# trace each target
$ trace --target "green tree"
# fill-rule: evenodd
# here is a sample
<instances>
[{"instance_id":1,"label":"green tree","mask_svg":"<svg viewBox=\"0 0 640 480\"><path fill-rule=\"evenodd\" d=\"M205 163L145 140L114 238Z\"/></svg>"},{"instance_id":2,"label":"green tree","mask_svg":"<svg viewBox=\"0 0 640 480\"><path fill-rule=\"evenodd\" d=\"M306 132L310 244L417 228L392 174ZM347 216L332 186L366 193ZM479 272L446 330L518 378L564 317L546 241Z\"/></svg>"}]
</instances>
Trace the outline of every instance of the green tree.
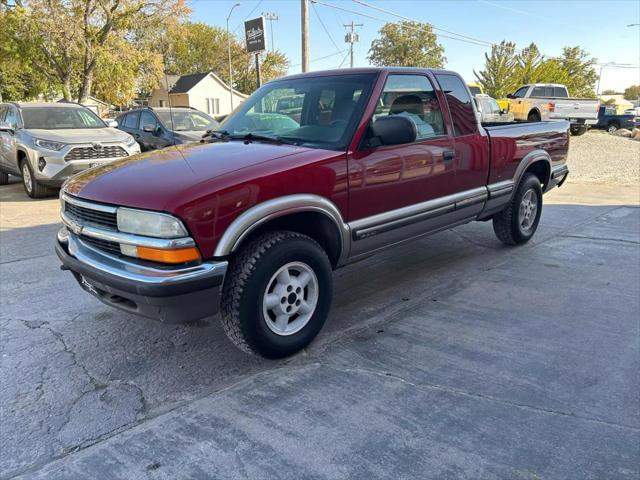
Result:
<instances>
[{"instance_id":1,"label":"green tree","mask_svg":"<svg viewBox=\"0 0 640 480\"><path fill-rule=\"evenodd\" d=\"M615 95L618 93L615 90L611 89L607 89L600 93L603 95Z\"/></svg>"},{"instance_id":2,"label":"green tree","mask_svg":"<svg viewBox=\"0 0 640 480\"><path fill-rule=\"evenodd\" d=\"M227 34L224 29L201 23L186 22L169 28L167 34L168 42L165 60L167 72L173 74L185 74L212 71L229 84L229 72L227 42ZM230 39L232 64L234 79L234 88L244 93L251 93L256 87L255 56L246 52L245 44L232 35ZM268 81L286 74L290 62L280 50L261 55L260 66L263 81Z\"/></svg>"},{"instance_id":3,"label":"green tree","mask_svg":"<svg viewBox=\"0 0 640 480\"><path fill-rule=\"evenodd\" d=\"M587 97L596 98L595 87L598 76L594 67L596 59L592 57L584 50L577 46L573 47L564 47L562 56L560 57L559 62L562 70L566 76L563 82L567 87L571 95L577 97Z\"/></svg>"},{"instance_id":4,"label":"green tree","mask_svg":"<svg viewBox=\"0 0 640 480\"><path fill-rule=\"evenodd\" d=\"M491 54L485 53L485 64L483 70L477 73L474 69L474 74L485 92L489 95L496 98L501 98L514 91L521 83L520 79L517 72L518 62L518 58L515 52L515 43L503 41L499 44L492 45Z\"/></svg>"},{"instance_id":5,"label":"green tree","mask_svg":"<svg viewBox=\"0 0 640 480\"><path fill-rule=\"evenodd\" d=\"M634 101L639 99L640 97L640 85L633 85L625 89L623 94L625 99L627 100Z\"/></svg>"},{"instance_id":6,"label":"green tree","mask_svg":"<svg viewBox=\"0 0 640 480\"><path fill-rule=\"evenodd\" d=\"M437 41L437 37L433 32L432 27L428 24L412 21L402 21L398 23L386 23L379 31L379 38L374 39L370 47L368 59L375 66L401 66L435 68L443 68L446 62L444 54L444 48Z\"/></svg>"}]
</instances>

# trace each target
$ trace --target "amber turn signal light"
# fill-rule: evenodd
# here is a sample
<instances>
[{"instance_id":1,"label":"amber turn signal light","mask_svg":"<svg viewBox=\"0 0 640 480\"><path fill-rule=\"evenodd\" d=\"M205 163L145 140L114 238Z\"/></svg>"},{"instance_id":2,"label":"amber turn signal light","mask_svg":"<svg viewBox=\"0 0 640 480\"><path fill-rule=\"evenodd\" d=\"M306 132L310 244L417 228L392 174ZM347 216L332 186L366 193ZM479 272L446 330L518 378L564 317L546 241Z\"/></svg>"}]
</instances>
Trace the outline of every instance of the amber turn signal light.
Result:
<instances>
[{"instance_id":1,"label":"amber turn signal light","mask_svg":"<svg viewBox=\"0 0 640 480\"><path fill-rule=\"evenodd\" d=\"M164 263L173 263L171 264L183 263L200 260L200 254L197 248L193 247L167 250L138 246L137 249L137 257L141 259Z\"/></svg>"}]
</instances>

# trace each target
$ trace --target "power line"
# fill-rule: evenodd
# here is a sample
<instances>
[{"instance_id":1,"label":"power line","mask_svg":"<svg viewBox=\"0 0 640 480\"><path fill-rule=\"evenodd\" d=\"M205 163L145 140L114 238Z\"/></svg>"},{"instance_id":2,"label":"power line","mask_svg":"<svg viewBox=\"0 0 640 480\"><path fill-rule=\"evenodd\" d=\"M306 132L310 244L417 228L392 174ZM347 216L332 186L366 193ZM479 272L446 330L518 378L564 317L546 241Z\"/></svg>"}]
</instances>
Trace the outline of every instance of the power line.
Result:
<instances>
[{"instance_id":1,"label":"power line","mask_svg":"<svg viewBox=\"0 0 640 480\"><path fill-rule=\"evenodd\" d=\"M340 51L340 49L329 32L318 12L313 2L311 2L311 4L312 8L320 23L323 29L327 35L329 39L334 46L336 50L336 51Z\"/></svg>"},{"instance_id":2,"label":"power line","mask_svg":"<svg viewBox=\"0 0 640 480\"><path fill-rule=\"evenodd\" d=\"M310 63L316 62L322 60L333 57L333 56L340 55L346 52L347 54L349 51L349 49L343 49L343 50L335 52L331 54L313 59L310 60ZM303 64L299 63L297 64L289 65L290 68L295 67L301 66Z\"/></svg>"}]
</instances>

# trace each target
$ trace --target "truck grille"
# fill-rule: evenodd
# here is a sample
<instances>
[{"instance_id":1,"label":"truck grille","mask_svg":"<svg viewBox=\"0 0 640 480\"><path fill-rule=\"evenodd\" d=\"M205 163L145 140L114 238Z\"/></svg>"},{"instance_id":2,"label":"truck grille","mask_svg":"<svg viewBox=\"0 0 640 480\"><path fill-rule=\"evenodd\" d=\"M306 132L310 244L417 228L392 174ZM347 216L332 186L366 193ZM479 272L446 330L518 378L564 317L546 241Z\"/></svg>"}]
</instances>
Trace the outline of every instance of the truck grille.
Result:
<instances>
[{"instance_id":1,"label":"truck grille","mask_svg":"<svg viewBox=\"0 0 640 480\"><path fill-rule=\"evenodd\" d=\"M118 255L121 255L120 245L114 242L108 241L86 236L82 234L80 237L82 241L95 248L101 250Z\"/></svg>"},{"instance_id":2,"label":"truck grille","mask_svg":"<svg viewBox=\"0 0 640 480\"><path fill-rule=\"evenodd\" d=\"M106 145L101 148L85 147L77 147L70 150L65 157L65 161L84 160L115 158L127 157L128 155L127 151L120 146L110 146Z\"/></svg>"},{"instance_id":3,"label":"truck grille","mask_svg":"<svg viewBox=\"0 0 640 480\"><path fill-rule=\"evenodd\" d=\"M116 213L106 212L91 209L65 202L64 209L65 214L77 223L81 225L90 225L116 231L117 229L117 220Z\"/></svg>"}]
</instances>

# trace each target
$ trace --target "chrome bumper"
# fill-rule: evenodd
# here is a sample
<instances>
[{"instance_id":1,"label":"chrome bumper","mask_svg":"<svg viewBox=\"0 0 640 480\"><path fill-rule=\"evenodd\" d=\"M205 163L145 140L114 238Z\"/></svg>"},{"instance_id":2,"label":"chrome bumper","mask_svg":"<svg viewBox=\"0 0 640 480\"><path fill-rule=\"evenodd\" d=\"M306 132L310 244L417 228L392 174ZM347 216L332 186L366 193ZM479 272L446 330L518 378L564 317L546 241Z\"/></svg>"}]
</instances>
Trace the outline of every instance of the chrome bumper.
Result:
<instances>
[{"instance_id":1,"label":"chrome bumper","mask_svg":"<svg viewBox=\"0 0 640 480\"><path fill-rule=\"evenodd\" d=\"M108 305L133 313L171 323L191 321L216 314L219 308L221 291L228 264L226 261L206 262L192 266L173 268L156 268L128 261L93 248L63 227L57 234L56 251L65 269L71 271L82 288Z\"/></svg>"}]
</instances>

